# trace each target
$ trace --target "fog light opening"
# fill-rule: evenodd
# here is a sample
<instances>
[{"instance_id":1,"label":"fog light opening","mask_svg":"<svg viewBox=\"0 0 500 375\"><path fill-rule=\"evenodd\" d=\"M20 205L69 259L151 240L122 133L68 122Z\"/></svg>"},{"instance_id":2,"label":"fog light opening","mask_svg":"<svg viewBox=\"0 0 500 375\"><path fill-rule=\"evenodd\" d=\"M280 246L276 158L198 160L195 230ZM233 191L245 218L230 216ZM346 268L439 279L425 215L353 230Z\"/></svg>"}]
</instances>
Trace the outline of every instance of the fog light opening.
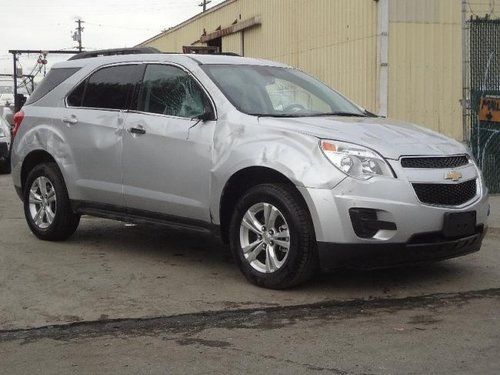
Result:
<instances>
[{"instance_id":1,"label":"fog light opening","mask_svg":"<svg viewBox=\"0 0 500 375\"><path fill-rule=\"evenodd\" d=\"M349 212L354 232L358 237L366 239L383 239L389 236L387 235L397 230L397 225L393 222L386 221L378 219L377 210L365 208L351 208Z\"/></svg>"}]
</instances>

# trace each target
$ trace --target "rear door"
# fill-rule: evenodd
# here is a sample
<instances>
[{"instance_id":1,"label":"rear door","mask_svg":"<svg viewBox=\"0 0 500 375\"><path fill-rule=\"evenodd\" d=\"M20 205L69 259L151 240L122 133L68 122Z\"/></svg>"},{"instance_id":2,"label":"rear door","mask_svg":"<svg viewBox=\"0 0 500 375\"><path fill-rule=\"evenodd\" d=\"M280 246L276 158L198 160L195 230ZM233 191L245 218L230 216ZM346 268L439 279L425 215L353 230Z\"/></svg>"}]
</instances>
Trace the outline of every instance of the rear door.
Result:
<instances>
[{"instance_id":1,"label":"rear door","mask_svg":"<svg viewBox=\"0 0 500 375\"><path fill-rule=\"evenodd\" d=\"M134 64L122 64L103 67L92 74L75 88L66 99L67 107L60 121L71 156L68 160L74 163L72 180L75 184L72 199L98 203L104 203L119 206L124 206L122 187L122 179L121 160L123 147L122 140L123 123L129 103L135 88L140 80L140 65Z\"/></svg>"},{"instance_id":2,"label":"rear door","mask_svg":"<svg viewBox=\"0 0 500 375\"><path fill-rule=\"evenodd\" d=\"M214 108L206 92L194 77L181 67L164 64L148 64L145 70L143 82L139 91L136 111L132 111L127 115L123 140L123 179L125 200L128 208L209 222L209 197L212 143L215 121L201 121L196 118L208 109L214 114Z\"/></svg>"}]
</instances>

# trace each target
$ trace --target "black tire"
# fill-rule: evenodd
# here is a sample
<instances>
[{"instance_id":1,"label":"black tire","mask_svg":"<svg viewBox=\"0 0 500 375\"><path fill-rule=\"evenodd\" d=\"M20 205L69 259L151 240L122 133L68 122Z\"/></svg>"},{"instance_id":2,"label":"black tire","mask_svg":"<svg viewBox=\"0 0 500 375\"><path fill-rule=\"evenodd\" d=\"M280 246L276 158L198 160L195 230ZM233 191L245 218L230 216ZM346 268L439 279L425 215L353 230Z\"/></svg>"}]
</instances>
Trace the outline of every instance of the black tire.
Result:
<instances>
[{"instance_id":1,"label":"black tire","mask_svg":"<svg viewBox=\"0 0 500 375\"><path fill-rule=\"evenodd\" d=\"M254 187L247 191L240 199L235 208L230 225L229 231L230 247L238 265L245 276L250 282L258 286L273 289L284 289L296 286L309 280L319 268L318 256L316 240L311 218L299 192L292 186L284 184L262 184ZM257 203L270 203L278 209L287 221L290 238L290 247L284 264L278 269L271 273L260 272L251 266L244 256L240 240L240 226L243 218L248 209Z\"/></svg>"},{"instance_id":2,"label":"black tire","mask_svg":"<svg viewBox=\"0 0 500 375\"><path fill-rule=\"evenodd\" d=\"M79 224L80 219L80 215L76 214L72 211L65 183L57 164L53 163L44 163L38 165L32 169L27 178L24 189L23 197L25 217L31 231L41 240L54 241L63 241L72 235L76 230ZM44 177L48 179L54 188L57 199L55 203L55 215L51 224L46 228L40 228L34 221L30 212L30 190L35 180L40 177Z\"/></svg>"},{"instance_id":3,"label":"black tire","mask_svg":"<svg viewBox=\"0 0 500 375\"><path fill-rule=\"evenodd\" d=\"M11 173L11 169L10 160L8 159L4 160L0 160L0 174L7 174Z\"/></svg>"}]
</instances>

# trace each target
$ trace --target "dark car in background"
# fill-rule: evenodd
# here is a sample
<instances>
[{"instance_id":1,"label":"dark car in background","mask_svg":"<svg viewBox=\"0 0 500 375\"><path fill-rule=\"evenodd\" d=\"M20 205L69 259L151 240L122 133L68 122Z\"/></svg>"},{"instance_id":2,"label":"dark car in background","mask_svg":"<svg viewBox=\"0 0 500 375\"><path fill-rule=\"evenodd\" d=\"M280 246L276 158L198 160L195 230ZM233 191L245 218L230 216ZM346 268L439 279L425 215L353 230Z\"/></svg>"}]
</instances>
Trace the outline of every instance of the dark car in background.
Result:
<instances>
[{"instance_id":1,"label":"dark car in background","mask_svg":"<svg viewBox=\"0 0 500 375\"><path fill-rule=\"evenodd\" d=\"M0 107L0 174L10 173L10 157L11 135L11 129L10 125L4 117L4 109Z\"/></svg>"}]
</instances>

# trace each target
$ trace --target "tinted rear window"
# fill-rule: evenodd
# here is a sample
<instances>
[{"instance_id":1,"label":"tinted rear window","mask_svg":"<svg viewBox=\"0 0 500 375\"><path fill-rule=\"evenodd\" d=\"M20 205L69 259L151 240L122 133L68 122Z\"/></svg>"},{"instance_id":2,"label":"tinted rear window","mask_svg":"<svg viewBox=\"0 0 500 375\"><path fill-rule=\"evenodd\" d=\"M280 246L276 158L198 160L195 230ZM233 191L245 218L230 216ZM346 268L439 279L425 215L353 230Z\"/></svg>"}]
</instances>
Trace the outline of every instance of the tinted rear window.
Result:
<instances>
[{"instance_id":1,"label":"tinted rear window","mask_svg":"<svg viewBox=\"0 0 500 375\"><path fill-rule=\"evenodd\" d=\"M112 109L126 109L128 99L139 80L137 65L121 65L101 69L88 78L87 82L82 105L84 107Z\"/></svg>"},{"instance_id":2,"label":"tinted rear window","mask_svg":"<svg viewBox=\"0 0 500 375\"><path fill-rule=\"evenodd\" d=\"M37 101L43 97L63 82L68 78L77 72L81 68L52 68L48 73L29 98L26 104L31 104Z\"/></svg>"}]
</instances>

